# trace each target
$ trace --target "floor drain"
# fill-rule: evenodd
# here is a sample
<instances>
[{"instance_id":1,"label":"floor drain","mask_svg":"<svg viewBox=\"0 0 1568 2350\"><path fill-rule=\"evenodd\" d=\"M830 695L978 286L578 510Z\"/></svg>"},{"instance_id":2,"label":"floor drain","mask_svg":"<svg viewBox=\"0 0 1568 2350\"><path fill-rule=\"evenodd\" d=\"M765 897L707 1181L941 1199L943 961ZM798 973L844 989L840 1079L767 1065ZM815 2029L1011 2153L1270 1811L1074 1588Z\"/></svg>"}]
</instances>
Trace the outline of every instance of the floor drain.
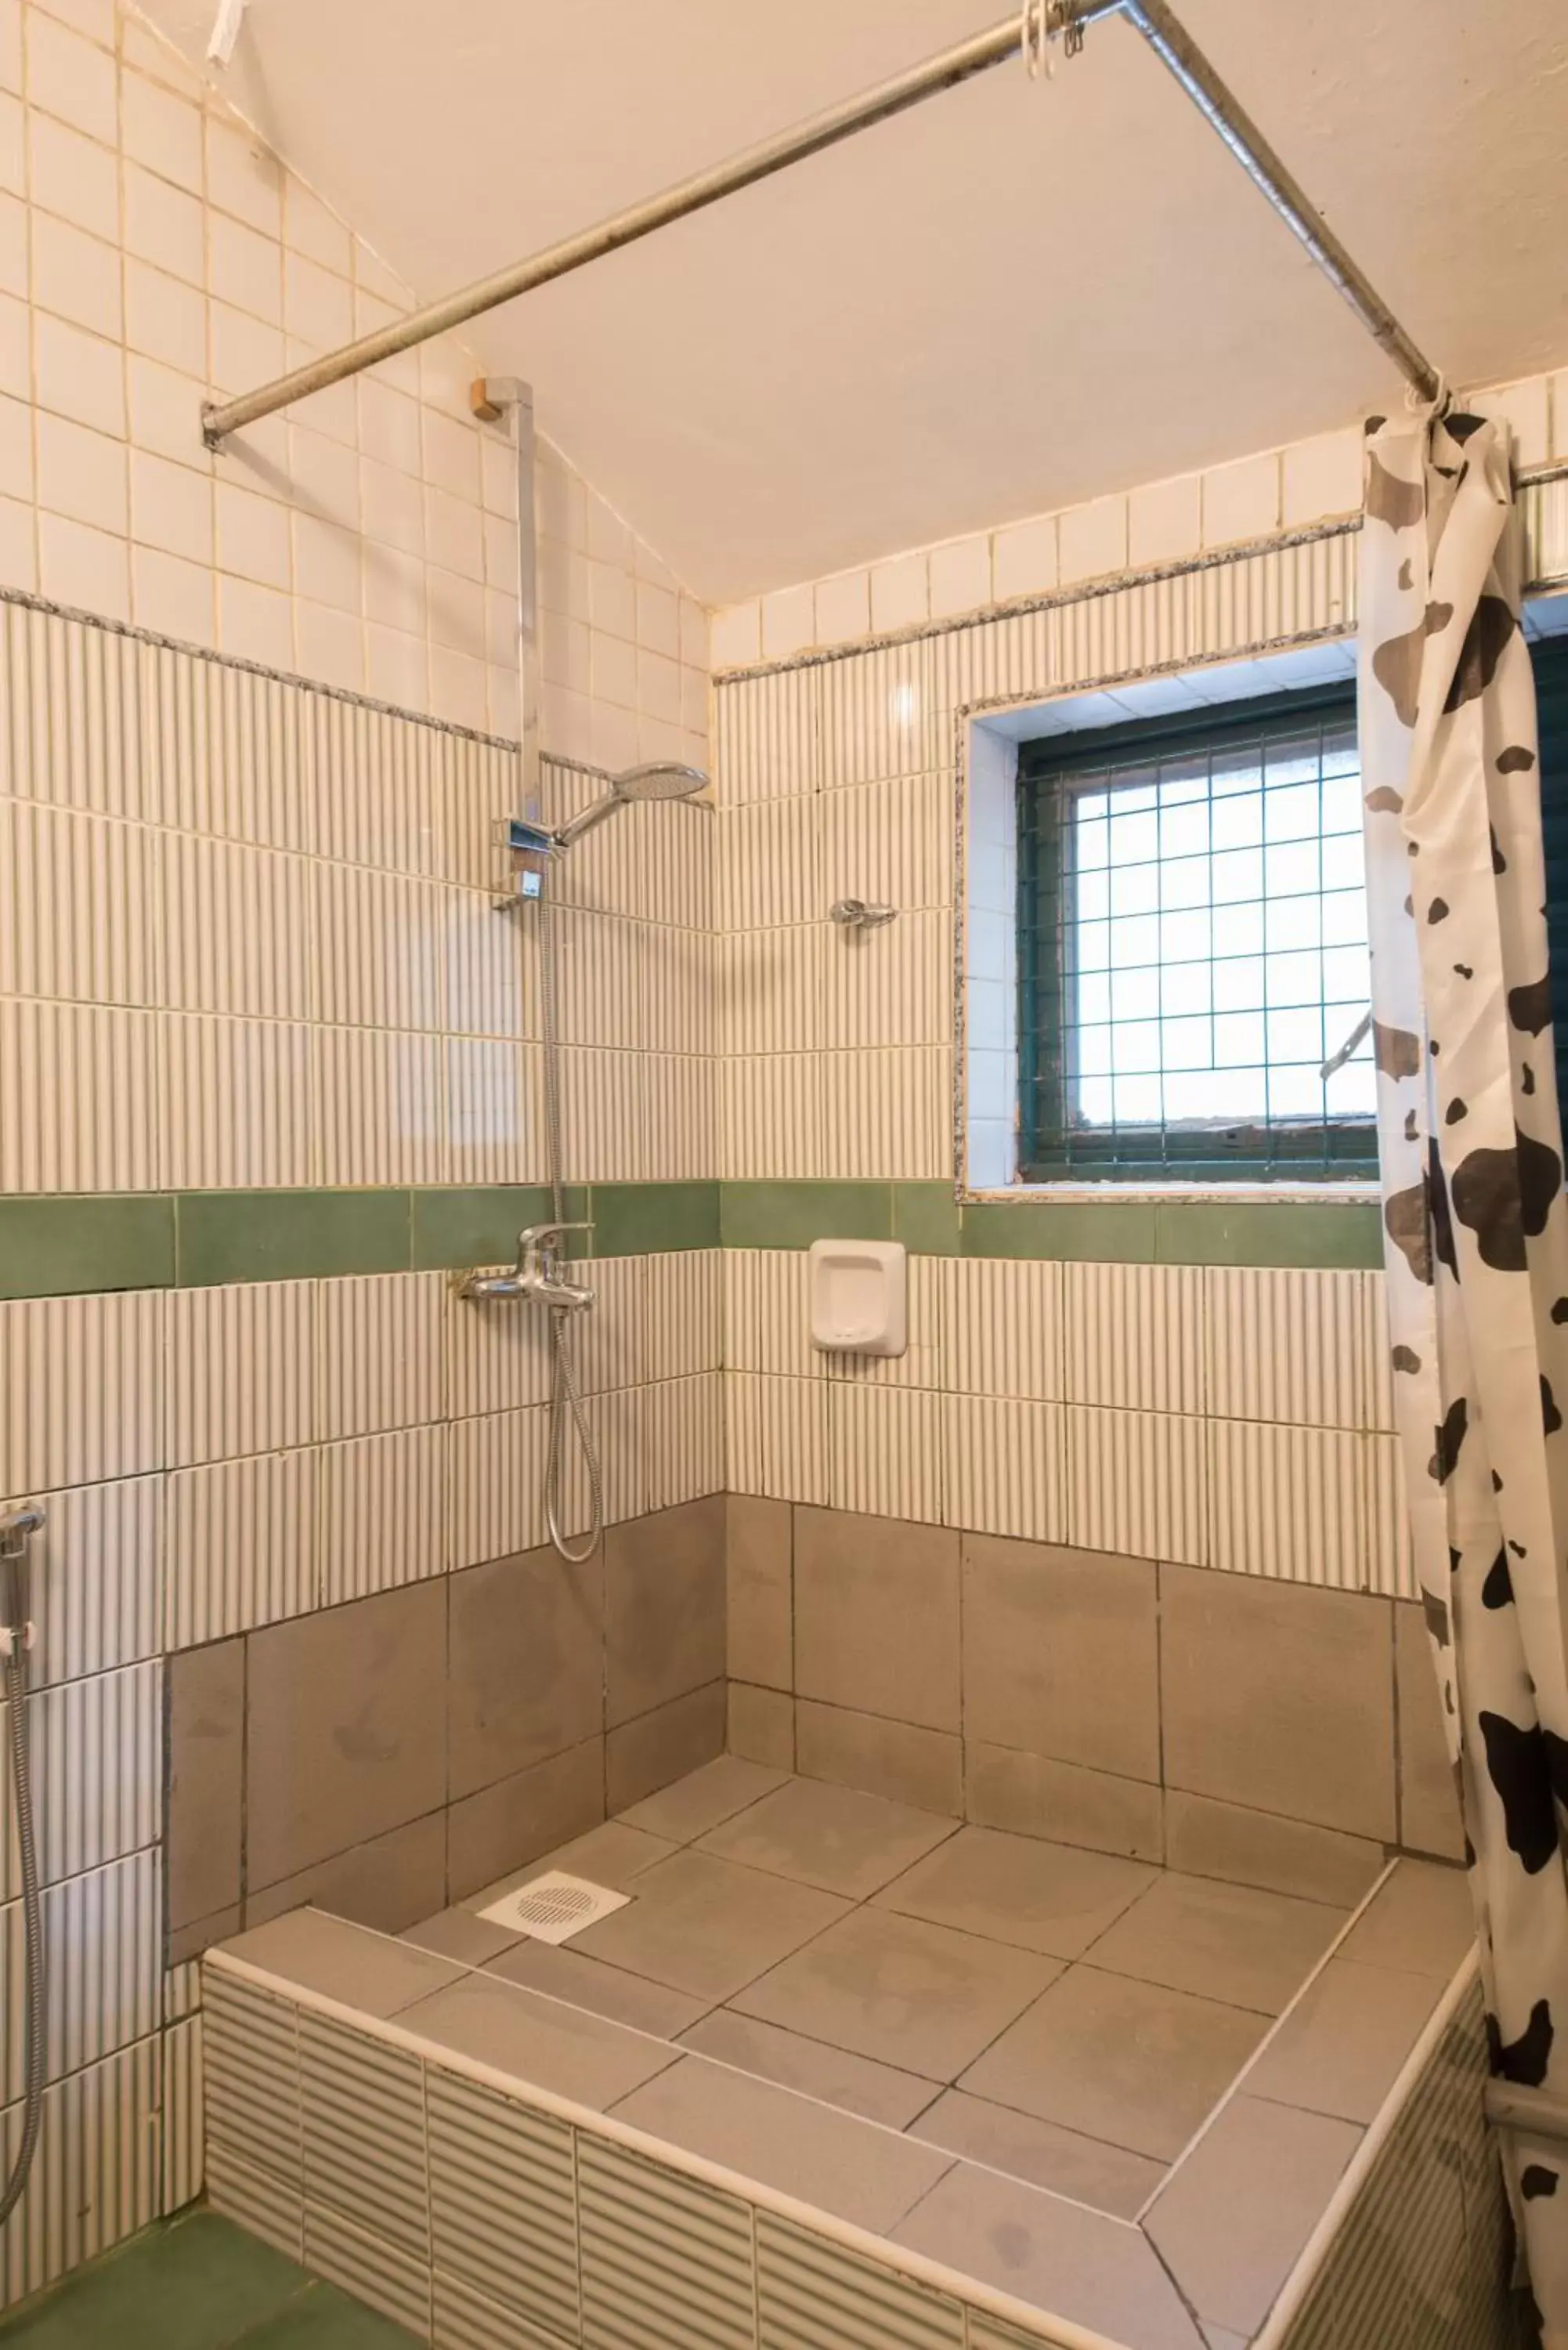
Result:
<instances>
[{"instance_id":1,"label":"floor drain","mask_svg":"<svg viewBox=\"0 0 1568 2350\"><path fill-rule=\"evenodd\" d=\"M563 1872L552 1871L519 1886L477 1914L514 1932L556 1945L626 1905L630 1897Z\"/></svg>"}]
</instances>

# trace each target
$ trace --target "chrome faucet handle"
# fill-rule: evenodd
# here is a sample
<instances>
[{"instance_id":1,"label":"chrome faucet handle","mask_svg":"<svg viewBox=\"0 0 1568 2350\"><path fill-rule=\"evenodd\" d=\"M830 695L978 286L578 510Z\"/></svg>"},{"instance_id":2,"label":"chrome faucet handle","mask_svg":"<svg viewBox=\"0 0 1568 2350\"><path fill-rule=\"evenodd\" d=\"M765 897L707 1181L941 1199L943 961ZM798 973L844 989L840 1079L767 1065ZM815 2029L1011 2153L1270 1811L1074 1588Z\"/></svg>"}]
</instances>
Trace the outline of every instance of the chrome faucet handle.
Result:
<instances>
[{"instance_id":1,"label":"chrome faucet handle","mask_svg":"<svg viewBox=\"0 0 1568 2350\"><path fill-rule=\"evenodd\" d=\"M591 1221L566 1221L543 1223L525 1229L520 1232L518 1242L520 1258L524 1252L545 1241L573 1232L590 1232L595 1228Z\"/></svg>"},{"instance_id":2,"label":"chrome faucet handle","mask_svg":"<svg viewBox=\"0 0 1568 2350\"><path fill-rule=\"evenodd\" d=\"M43 1529L46 1523L46 1514L41 1505L28 1504L0 1516L0 1557L19 1558L25 1555L29 1539Z\"/></svg>"}]
</instances>

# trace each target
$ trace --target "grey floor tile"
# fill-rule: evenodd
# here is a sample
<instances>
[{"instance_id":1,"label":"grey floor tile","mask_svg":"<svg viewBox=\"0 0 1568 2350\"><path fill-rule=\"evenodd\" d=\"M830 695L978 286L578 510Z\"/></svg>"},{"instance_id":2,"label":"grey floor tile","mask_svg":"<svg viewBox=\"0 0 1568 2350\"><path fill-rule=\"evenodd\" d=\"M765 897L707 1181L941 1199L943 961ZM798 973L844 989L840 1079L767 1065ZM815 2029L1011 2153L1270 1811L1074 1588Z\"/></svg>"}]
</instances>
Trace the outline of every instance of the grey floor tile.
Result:
<instances>
[{"instance_id":1,"label":"grey floor tile","mask_svg":"<svg viewBox=\"0 0 1568 2350\"><path fill-rule=\"evenodd\" d=\"M731 2002L743 2012L935 2080L949 2082L1033 2001L1059 1970L1057 1961L883 1910L861 1908L739 1994Z\"/></svg>"},{"instance_id":2,"label":"grey floor tile","mask_svg":"<svg viewBox=\"0 0 1568 2350\"><path fill-rule=\"evenodd\" d=\"M573 1949L714 2004L730 1997L843 1915L846 1905L835 1896L691 1851L680 1851L639 1877L630 1905L575 1937Z\"/></svg>"},{"instance_id":3,"label":"grey floor tile","mask_svg":"<svg viewBox=\"0 0 1568 2350\"><path fill-rule=\"evenodd\" d=\"M612 1820L600 1825L516 1869L464 1899L463 1908L478 1912L545 1872L561 1870L618 1891L627 1891L635 1877L678 1849L676 1844Z\"/></svg>"},{"instance_id":4,"label":"grey floor tile","mask_svg":"<svg viewBox=\"0 0 1568 2350\"><path fill-rule=\"evenodd\" d=\"M893 2128L901 2128L931 2104L940 2085L919 2076L742 2015L726 2007L714 2012L681 2033L682 2043L695 2052Z\"/></svg>"},{"instance_id":5,"label":"grey floor tile","mask_svg":"<svg viewBox=\"0 0 1568 2350\"><path fill-rule=\"evenodd\" d=\"M399 1939L466 1966L480 1966L514 1944L519 1938L508 1929L482 1918L466 1908L449 1908L404 1929Z\"/></svg>"},{"instance_id":6,"label":"grey floor tile","mask_svg":"<svg viewBox=\"0 0 1568 2350\"><path fill-rule=\"evenodd\" d=\"M602 2111L670 2063L672 2052L663 2043L484 1973L471 1973L418 2002L400 2016L400 2026L450 2049L495 2067L501 2073Z\"/></svg>"},{"instance_id":7,"label":"grey floor tile","mask_svg":"<svg viewBox=\"0 0 1568 2350\"><path fill-rule=\"evenodd\" d=\"M1260 2326L1359 2143L1363 2132L1354 2125L1242 2095L1227 2106L1158 2198L1145 2223L1149 2236L1199 2315L1249 2336Z\"/></svg>"},{"instance_id":8,"label":"grey floor tile","mask_svg":"<svg viewBox=\"0 0 1568 2350\"><path fill-rule=\"evenodd\" d=\"M455 1962L307 1908L293 1911L238 1937L223 1947L234 1957L375 2017L387 2018L457 1978L463 1970Z\"/></svg>"},{"instance_id":9,"label":"grey floor tile","mask_svg":"<svg viewBox=\"0 0 1568 2350\"><path fill-rule=\"evenodd\" d=\"M570 1949L524 1938L491 1960L488 1971L658 2038L672 2040L704 2013L708 2003Z\"/></svg>"},{"instance_id":10,"label":"grey floor tile","mask_svg":"<svg viewBox=\"0 0 1568 2350\"><path fill-rule=\"evenodd\" d=\"M1356 1962L1429 1974L1445 1982L1450 1980L1475 1940L1475 1921L1468 1879L1464 1870L1403 1858L1347 1937L1339 1955Z\"/></svg>"},{"instance_id":11,"label":"grey floor tile","mask_svg":"<svg viewBox=\"0 0 1568 2350\"><path fill-rule=\"evenodd\" d=\"M981 1827L965 1826L877 1895L877 1906L1062 1959L1078 1959L1153 1882L1158 1871L1144 1864Z\"/></svg>"},{"instance_id":12,"label":"grey floor tile","mask_svg":"<svg viewBox=\"0 0 1568 2350\"><path fill-rule=\"evenodd\" d=\"M1267 2014L1279 2014L1345 1923L1347 1910L1289 1896L1168 1872L1095 1944L1095 1966Z\"/></svg>"},{"instance_id":13,"label":"grey floor tile","mask_svg":"<svg viewBox=\"0 0 1568 2350\"><path fill-rule=\"evenodd\" d=\"M616 2117L862 2227L887 2232L950 2168L951 2157L773 2085L688 2055L667 2072L616 2106Z\"/></svg>"},{"instance_id":14,"label":"grey floor tile","mask_svg":"<svg viewBox=\"0 0 1568 2350\"><path fill-rule=\"evenodd\" d=\"M1202 2336L1210 2350L1250 2350L1247 2338L1212 2324L1204 2324L1201 2328Z\"/></svg>"},{"instance_id":15,"label":"grey floor tile","mask_svg":"<svg viewBox=\"0 0 1568 2350\"><path fill-rule=\"evenodd\" d=\"M1166 2175L1161 2163L1010 2108L976 2098L961 2091L948 2091L909 2126L909 2135L1116 2217L1132 2220Z\"/></svg>"},{"instance_id":16,"label":"grey floor tile","mask_svg":"<svg viewBox=\"0 0 1568 2350\"><path fill-rule=\"evenodd\" d=\"M723 1753L618 1814L618 1822L680 1846L692 1842L731 1816L785 1783L788 1774Z\"/></svg>"},{"instance_id":17,"label":"grey floor tile","mask_svg":"<svg viewBox=\"0 0 1568 2350\"><path fill-rule=\"evenodd\" d=\"M1336 1959L1328 1963L1282 2023L1247 2080L1247 2093L1363 2124L1371 2123L1437 2002L1441 1987L1437 1978Z\"/></svg>"},{"instance_id":18,"label":"grey floor tile","mask_svg":"<svg viewBox=\"0 0 1568 2350\"><path fill-rule=\"evenodd\" d=\"M703 1836L700 1849L858 1900L867 1898L956 1831L954 1821L873 1795L817 1781L795 1778Z\"/></svg>"},{"instance_id":19,"label":"grey floor tile","mask_svg":"<svg viewBox=\"0 0 1568 2350\"><path fill-rule=\"evenodd\" d=\"M1029 2186L960 2162L891 2233L893 2240L1050 2313L1086 2327L1131 2350L1203 2350L1201 2338L1153 2251L1137 2229Z\"/></svg>"},{"instance_id":20,"label":"grey floor tile","mask_svg":"<svg viewBox=\"0 0 1568 2350\"><path fill-rule=\"evenodd\" d=\"M1080 1965L1070 1970L962 2075L959 2085L970 2093L1163 2162L1174 2160L1232 2082L1264 2034L1266 2021L1251 2012Z\"/></svg>"}]
</instances>

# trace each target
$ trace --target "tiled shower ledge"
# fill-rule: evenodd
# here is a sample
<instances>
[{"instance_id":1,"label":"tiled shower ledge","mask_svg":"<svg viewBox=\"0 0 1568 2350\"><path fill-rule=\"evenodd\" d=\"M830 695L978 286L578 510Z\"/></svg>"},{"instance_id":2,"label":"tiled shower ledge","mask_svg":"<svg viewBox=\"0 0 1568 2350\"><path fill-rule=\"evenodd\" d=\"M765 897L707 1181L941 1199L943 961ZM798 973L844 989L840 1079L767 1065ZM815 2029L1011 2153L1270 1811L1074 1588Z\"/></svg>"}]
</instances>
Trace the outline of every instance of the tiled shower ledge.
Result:
<instances>
[{"instance_id":1,"label":"tiled shower ledge","mask_svg":"<svg viewBox=\"0 0 1568 2350\"><path fill-rule=\"evenodd\" d=\"M724 1758L505 1882L560 1865L632 1892L632 1903L559 1950L514 1938L475 1914L499 1887L395 1940L312 1911L294 1912L207 1958L209 2180L216 2205L449 2350L510 2338L524 2316L538 2345L577 2339L597 2293L617 2311L588 2339L751 2343L750 2294L796 2307L826 2294L881 2314L826 2339L991 2350L1021 2338L1080 2350L1220 2350L1281 2338L1289 2274L1323 2216L1369 2156L1392 2093L1445 2028L1474 1970L1463 1877L1427 1863L1395 1862L1354 1912L987 1832ZM550 2271L538 2215L571 2206L579 2228ZM649 2312L633 2323L646 2262L664 2262ZM1123 2060L1092 2081L1093 2053L1120 2047ZM1124 2056L1142 2037L1147 2063L1128 2075Z\"/></svg>"}]
</instances>

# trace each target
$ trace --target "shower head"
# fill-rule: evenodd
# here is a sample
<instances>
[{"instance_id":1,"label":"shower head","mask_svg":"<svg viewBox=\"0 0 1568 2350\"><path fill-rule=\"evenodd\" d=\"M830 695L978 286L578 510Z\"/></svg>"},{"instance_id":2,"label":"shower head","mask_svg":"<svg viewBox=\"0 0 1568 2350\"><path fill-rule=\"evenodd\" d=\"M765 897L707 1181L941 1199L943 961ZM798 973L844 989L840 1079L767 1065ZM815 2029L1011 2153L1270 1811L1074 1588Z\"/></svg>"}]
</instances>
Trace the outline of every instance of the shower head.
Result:
<instances>
[{"instance_id":1,"label":"shower head","mask_svg":"<svg viewBox=\"0 0 1568 2350\"><path fill-rule=\"evenodd\" d=\"M607 794L560 827L554 837L556 848L566 848L624 806L636 802L690 798L708 786L709 777L701 769L671 763L652 763L635 766L612 777Z\"/></svg>"}]
</instances>

